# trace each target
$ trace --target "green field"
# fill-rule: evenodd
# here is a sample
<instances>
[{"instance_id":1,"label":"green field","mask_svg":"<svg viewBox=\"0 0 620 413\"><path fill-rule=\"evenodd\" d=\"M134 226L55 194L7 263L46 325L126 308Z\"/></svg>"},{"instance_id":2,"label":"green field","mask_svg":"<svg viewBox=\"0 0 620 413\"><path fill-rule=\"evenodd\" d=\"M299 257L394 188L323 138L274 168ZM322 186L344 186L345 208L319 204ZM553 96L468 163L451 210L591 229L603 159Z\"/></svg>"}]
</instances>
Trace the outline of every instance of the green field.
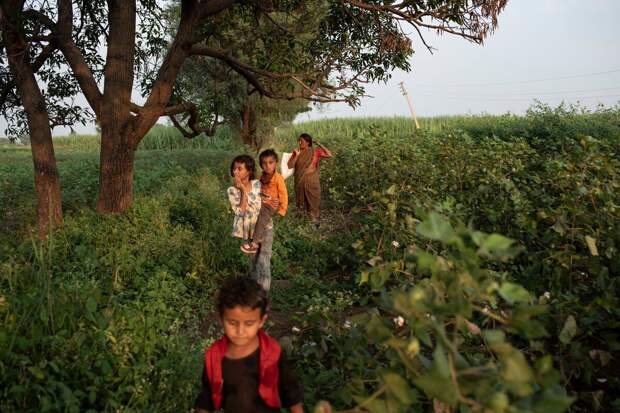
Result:
<instances>
[{"instance_id":1,"label":"green field","mask_svg":"<svg viewBox=\"0 0 620 413\"><path fill-rule=\"evenodd\" d=\"M273 265L272 314L266 330L281 339L304 383L306 411L325 399L341 410L356 408L374 412L437 411L437 403L461 407L461 411L522 412L562 412L612 411L620 408L620 305L620 108L602 108L594 112L562 107L556 109L534 107L524 116L470 116L423 119L420 131L407 118L326 120L278 127L273 145L279 151L293 149L299 132L308 132L335 152L335 159L322 161L323 219L318 230L292 212L276 223ZM226 129L211 138L186 140L169 128L157 126L141 143L135 160L135 206L120 216L99 216L94 210L98 182L98 136L54 138L60 174L65 222L45 243L34 239L35 202L31 153L27 147L0 145L0 412L50 411L188 412L199 389L202 351L220 332L212 313L214 293L221 279L247 271L247 260L229 235L232 219L225 197L231 157L248 150L234 142Z\"/></svg>"}]
</instances>

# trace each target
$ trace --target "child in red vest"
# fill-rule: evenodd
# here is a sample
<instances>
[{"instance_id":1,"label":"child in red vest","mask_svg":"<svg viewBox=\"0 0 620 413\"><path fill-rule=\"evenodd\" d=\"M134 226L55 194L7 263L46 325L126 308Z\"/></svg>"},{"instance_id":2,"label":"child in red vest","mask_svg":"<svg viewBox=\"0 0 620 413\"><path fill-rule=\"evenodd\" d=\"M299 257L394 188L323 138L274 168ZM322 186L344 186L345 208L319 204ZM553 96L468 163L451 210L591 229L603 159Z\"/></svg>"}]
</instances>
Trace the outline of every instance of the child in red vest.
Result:
<instances>
[{"instance_id":1,"label":"child in red vest","mask_svg":"<svg viewBox=\"0 0 620 413\"><path fill-rule=\"evenodd\" d=\"M196 405L198 413L211 412L222 408L226 412L280 412L280 408L289 408L292 413L303 413L302 400L303 396L301 386L288 363L286 356L277 341L261 330L267 318L268 295L257 282L249 278L234 277L226 280L220 291L217 304L221 322L224 328L225 335L206 350L201 393L197 396Z\"/></svg>"}]
</instances>

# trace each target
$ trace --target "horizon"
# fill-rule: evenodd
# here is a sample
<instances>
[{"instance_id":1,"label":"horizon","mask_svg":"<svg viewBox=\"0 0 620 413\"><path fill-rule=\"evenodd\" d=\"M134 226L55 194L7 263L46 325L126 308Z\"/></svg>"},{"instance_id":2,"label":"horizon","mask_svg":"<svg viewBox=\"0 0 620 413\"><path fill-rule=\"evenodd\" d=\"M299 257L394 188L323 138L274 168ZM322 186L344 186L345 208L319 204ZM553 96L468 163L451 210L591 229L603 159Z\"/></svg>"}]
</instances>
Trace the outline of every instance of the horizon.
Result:
<instances>
[{"instance_id":1,"label":"horizon","mask_svg":"<svg viewBox=\"0 0 620 413\"><path fill-rule=\"evenodd\" d=\"M580 0L512 0L500 15L497 30L487 38L482 46L449 35L439 36L429 32L424 33L426 41L436 49L433 55L426 50L417 37L412 37L415 54L410 58L411 72L393 71L391 80L384 84L370 84L365 93L371 97L363 97L355 110L342 103L338 104L310 105L311 110L298 115L295 122L319 119L327 119L410 116L406 98L401 94L398 84L402 81L412 98L415 109L419 117L522 114L538 100L555 108L562 102L568 105L579 103L589 109L594 109L599 103L612 108L620 103L620 55L617 51L617 40L620 36L620 27L615 22L615 16L620 15L620 2L612 0L594 0L585 5ZM73 126L77 134L95 134L95 125L78 125ZM54 128L53 136L67 136L70 128ZM0 116L0 137L5 135L6 120ZM138 103L144 100L134 90L134 99ZM85 99L80 95L76 99L85 105ZM166 123L168 119L162 118L159 123ZM577 29L573 21L580 21ZM404 31L412 31L406 25Z\"/></svg>"}]
</instances>

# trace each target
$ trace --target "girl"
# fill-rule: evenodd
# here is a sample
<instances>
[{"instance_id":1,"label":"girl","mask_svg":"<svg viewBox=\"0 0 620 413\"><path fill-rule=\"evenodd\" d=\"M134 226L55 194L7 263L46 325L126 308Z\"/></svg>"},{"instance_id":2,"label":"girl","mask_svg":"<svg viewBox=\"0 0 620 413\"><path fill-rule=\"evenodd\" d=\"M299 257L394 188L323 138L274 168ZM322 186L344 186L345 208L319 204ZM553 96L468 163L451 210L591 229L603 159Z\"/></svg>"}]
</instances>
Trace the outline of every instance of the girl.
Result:
<instances>
[{"instance_id":1,"label":"girl","mask_svg":"<svg viewBox=\"0 0 620 413\"><path fill-rule=\"evenodd\" d=\"M231 164L230 171L231 175L234 179L234 186L228 188L227 192L231 207L235 215L233 225L232 236L240 238L247 242L252 238L257 219L261 208L261 184L259 180L254 179L255 169L254 159L247 155L241 155L234 158ZM259 283L265 291L269 291L271 280L271 263L273 236L273 225L271 221L265 228L260 247L257 253L251 256L249 275ZM272 206L277 209L279 205L279 200L272 200Z\"/></svg>"},{"instance_id":2,"label":"girl","mask_svg":"<svg viewBox=\"0 0 620 413\"><path fill-rule=\"evenodd\" d=\"M247 155L241 155L234 158L231 164L230 171L231 175L234 179L234 185L228 188L227 192L229 200L234 216L232 236L242 239L247 242L252 238L252 234L261 206L261 200L260 196L261 186L260 181L255 179L255 164L253 159Z\"/></svg>"}]
</instances>

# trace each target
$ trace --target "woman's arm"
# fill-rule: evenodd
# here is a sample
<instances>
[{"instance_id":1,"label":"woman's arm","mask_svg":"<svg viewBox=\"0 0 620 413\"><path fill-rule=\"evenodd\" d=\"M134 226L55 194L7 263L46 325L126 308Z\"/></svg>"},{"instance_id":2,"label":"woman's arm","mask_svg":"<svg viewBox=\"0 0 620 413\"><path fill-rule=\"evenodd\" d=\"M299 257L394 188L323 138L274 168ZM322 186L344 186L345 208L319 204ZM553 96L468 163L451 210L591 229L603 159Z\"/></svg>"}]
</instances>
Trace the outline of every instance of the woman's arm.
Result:
<instances>
[{"instance_id":1,"label":"woman's arm","mask_svg":"<svg viewBox=\"0 0 620 413\"><path fill-rule=\"evenodd\" d=\"M322 157L330 158L334 156L333 155L331 151L318 141L315 141L318 146L322 149L323 149L323 153Z\"/></svg>"},{"instance_id":2,"label":"woman's arm","mask_svg":"<svg viewBox=\"0 0 620 413\"><path fill-rule=\"evenodd\" d=\"M292 154L287 163L288 168L290 169L294 168L297 158L299 151L298 149L294 149Z\"/></svg>"}]
</instances>

